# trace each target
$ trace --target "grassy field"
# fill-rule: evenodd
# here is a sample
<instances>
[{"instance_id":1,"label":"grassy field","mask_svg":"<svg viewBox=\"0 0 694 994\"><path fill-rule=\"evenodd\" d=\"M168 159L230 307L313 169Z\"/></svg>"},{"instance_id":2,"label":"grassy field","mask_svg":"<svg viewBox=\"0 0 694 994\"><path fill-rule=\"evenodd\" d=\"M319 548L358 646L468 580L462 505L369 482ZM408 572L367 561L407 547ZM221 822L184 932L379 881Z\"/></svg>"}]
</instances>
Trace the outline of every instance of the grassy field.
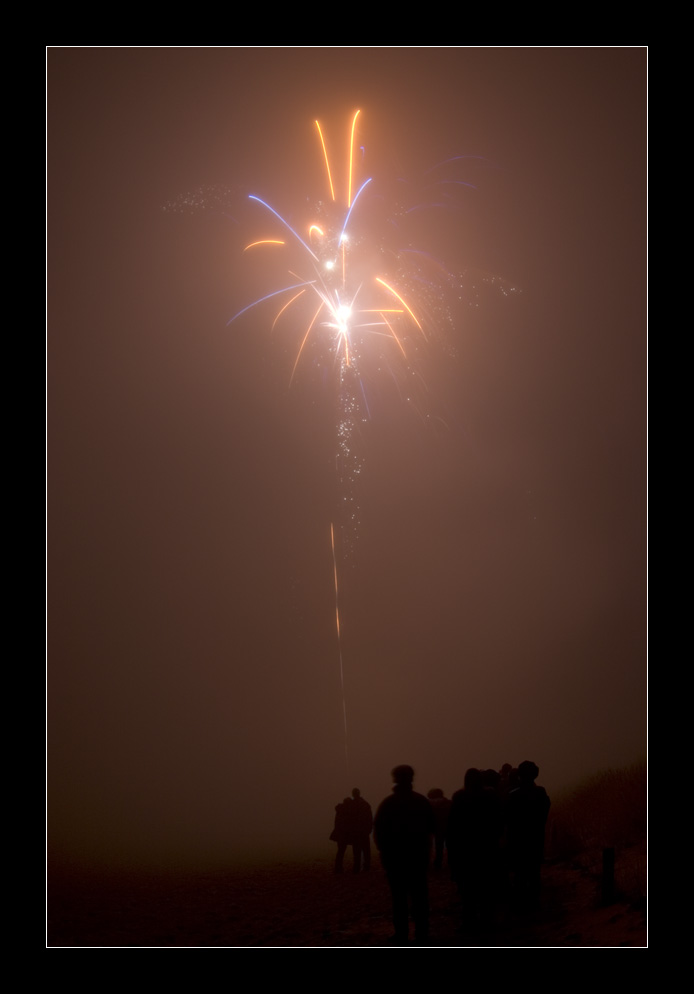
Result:
<instances>
[{"instance_id":1,"label":"grassy field","mask_svg":"<svg viewBox=\"0 0 694 994\"><path fill-rule=\"evenodd\" d=\"M49 874L47 944L56 947L386 947L392 930L390 893L377 858L370 873L334 875L332 851L306 859L216 867L204 871L124 869L63 866ZM459 897L447 870L430 873L431 945L446 947L646 947L646 763L640 763L628 768L601 772L554 798L547 833L547 860L542 872L542 907L530 916L516 915L505 900L499 905L494 926L484 933L463 930ZM607 902L601 893L602 856L606 846L615 849L615 892Z\"/></svg>"},{"instance_id":2,"label":"grassy field","mask_svg":"<svg viewBox=\"0 0 694 994\"><path fill-rule=\"evenodd\" d=\"M647 768L645 759L628 767L601 771L554 799L549 820L547 836L547 858L552 859L573 860L577 865L595 869L601 863L603 850L609 847L615 849L615 881L619 893L629 900L645 899L647 871L646 853L647 811Z\"/></svg>"}]
</instances>

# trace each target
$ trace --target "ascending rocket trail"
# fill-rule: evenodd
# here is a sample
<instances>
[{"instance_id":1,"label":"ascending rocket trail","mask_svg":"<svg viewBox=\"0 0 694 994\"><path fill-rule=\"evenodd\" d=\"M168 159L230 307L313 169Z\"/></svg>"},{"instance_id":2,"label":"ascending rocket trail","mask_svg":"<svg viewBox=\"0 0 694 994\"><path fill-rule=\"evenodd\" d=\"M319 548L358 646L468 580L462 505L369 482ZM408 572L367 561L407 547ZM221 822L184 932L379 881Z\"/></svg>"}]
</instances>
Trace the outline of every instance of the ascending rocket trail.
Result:
<instances>
[{"instance_id":1,"label":"ascending rocket trail","mask_svg":"<svg viewBox=\"0 0 694 994\"><path fill-rule=\"evenodd\" d=\"M343 717L346 772L349 773L348 741L347 726L346 703L344 680L344 673L340 629L339 602L339 592L337 562L335 548L334 526L331 522L331 543L334 573L336 630L339 660Z\"/></svg>"}]
</instances>

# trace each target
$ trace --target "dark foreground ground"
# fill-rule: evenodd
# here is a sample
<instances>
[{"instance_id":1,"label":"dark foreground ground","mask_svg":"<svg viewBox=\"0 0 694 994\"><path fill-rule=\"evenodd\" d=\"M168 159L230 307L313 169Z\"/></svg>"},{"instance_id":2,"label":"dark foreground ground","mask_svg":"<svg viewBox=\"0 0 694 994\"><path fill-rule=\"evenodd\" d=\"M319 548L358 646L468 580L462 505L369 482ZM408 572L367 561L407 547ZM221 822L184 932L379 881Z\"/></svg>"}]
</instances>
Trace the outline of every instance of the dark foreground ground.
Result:
<instances>
[{"instance_id":1,"label":"dark foreground ground","mask_svg":"<svg viewBox=\"0 0 694 994\"><path fill-rule=\"evenodd\" d=\"M201 873L117 875L53 872L48 886L48 947L388 947L391 931L389 890L378 863L369 874L333 876L329 857L303 862L286 862L254 868ZM430 876L431 947L646 947L645 901L639 881L645 880L645 845L618 854L617 879L633 884L629 899L624 894L610 906L600 907L597 868L587 859L575 863L551 862L544 867L542 907L532 918L519 918L501 910L495 928L481 935L463 932L457 895L445 869Z\"/></svg>"}]
</instances>

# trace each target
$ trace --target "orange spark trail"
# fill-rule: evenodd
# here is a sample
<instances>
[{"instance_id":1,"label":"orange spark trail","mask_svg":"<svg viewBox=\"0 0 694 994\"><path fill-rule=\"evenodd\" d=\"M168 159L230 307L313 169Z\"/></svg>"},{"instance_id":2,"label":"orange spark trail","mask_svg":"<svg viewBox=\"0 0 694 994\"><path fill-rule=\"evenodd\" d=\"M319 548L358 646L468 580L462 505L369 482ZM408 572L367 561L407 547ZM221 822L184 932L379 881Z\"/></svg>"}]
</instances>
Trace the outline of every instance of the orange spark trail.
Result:
<instances>
[{"instance_id":1,"label":"orange spark trail","mask_svg":"<svg viewBox=\"0 0 694 994\"><path fill-rule=\"evenodd\" d=\"M304 347L309 335L320 312L324 306L325 303L321 302L310 323L306 333L299 349L289 382L291 386L296 369Z\"/></svg>"},{"instance_id":2,"label":"orange spark trail","mask_svg":"<svg viewBox=\"0 0 694 994\"><path fill-rule=\"evenodd\" d=\"M347 206L351 207L352 202L351 198L352 178L353 154L354 133L357 119L361 110L357 110L353 118L350 143L349 168L348 200Z\"/></svg>"},{"instance_id":3,"label":"orange spark trail","mask_svg":"<svg viewBox=\"0 0 694 994\"><path fill-rule=\"evenodd\" d=\"M319 134L323 150L326 166L332 199L334 202L335 198L333 185L327 152L321 128L318 120L315 121Z\"/></svg>"},{"instance_id":4,"label":"orange spark trail","mask_svg":"<svg viewBox=\"0 0 694 994\"><path fill-rule=\"evenodd\" d=\"M404 348L401 342L390 323L385 316L385 312L379 312L381 317L388 328L393 338L397 344L400 349L404 358L407 359L406 353Z\"/></svg>"},{"instance_id":5,"label":"orange spark trail","mask_svg":"<svg viewBox=\"0 0 694 994\"><path fill-rule=\"evenodd\" d=\"M426 340L426 336L422 327L415 315L404 299L397 292L394 288L389 285L386 281L379 277L376 277L376 281L383 285L383 286L401 302L406 309L425 338Z\"/></svg>"},{"instance_id":6,"label":"orange spark trail","mask_svg":"<svg viewBox=\"0 0 694 994\"><path fill-rule=\"evenodd\" d=\"M299 297L306 292L305 289L302 289L289 300L280 310L276 316L271 327L271 331L273 331L280 317L285 310Z\"/></svg>"},{"instance_id":7,"label":"orange spark trail","mask_svg":"<svg viewBox=\"0 0 694 994\"><path fill-rule=\"evenodd\" d=\"M282 240L274 239L263 239L251 243L242 250L245 252L249 249L256 246L261 245L270 244L283 245L286 243Z\"/></svg>"}]
</instances>

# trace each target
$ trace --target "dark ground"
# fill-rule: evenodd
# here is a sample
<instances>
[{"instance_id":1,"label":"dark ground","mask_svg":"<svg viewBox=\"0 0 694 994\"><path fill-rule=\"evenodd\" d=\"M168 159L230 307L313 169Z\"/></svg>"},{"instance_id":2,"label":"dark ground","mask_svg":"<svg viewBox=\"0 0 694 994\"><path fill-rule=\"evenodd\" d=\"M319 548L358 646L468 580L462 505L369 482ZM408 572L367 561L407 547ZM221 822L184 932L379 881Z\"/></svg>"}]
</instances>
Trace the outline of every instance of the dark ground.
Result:
<instances>
[{"instance_id":1,"label":"dark ground","mask_svg":"<svg viewBox=\"0 0 694 994\"><path fill-rule=\"evenodd\" d=\"M378 864L369 874L333 876L329 856L304 862L286 862L243 869L161 874L125 874L53 873L48 890L49 906L47 944L52 947L385 947L392 930L387 883ZM647 943L644 889L646 852L644 844L617 854L617 884L629 891L608 907L600 907L597 868L588 857L572 862L550 862L544 867L542 907L533 918L525 919L502 913L494 930L484 934L463 933L456 892L445 870L430 877L431 947L645 947Z\"/></svg>"}]
</instances>

